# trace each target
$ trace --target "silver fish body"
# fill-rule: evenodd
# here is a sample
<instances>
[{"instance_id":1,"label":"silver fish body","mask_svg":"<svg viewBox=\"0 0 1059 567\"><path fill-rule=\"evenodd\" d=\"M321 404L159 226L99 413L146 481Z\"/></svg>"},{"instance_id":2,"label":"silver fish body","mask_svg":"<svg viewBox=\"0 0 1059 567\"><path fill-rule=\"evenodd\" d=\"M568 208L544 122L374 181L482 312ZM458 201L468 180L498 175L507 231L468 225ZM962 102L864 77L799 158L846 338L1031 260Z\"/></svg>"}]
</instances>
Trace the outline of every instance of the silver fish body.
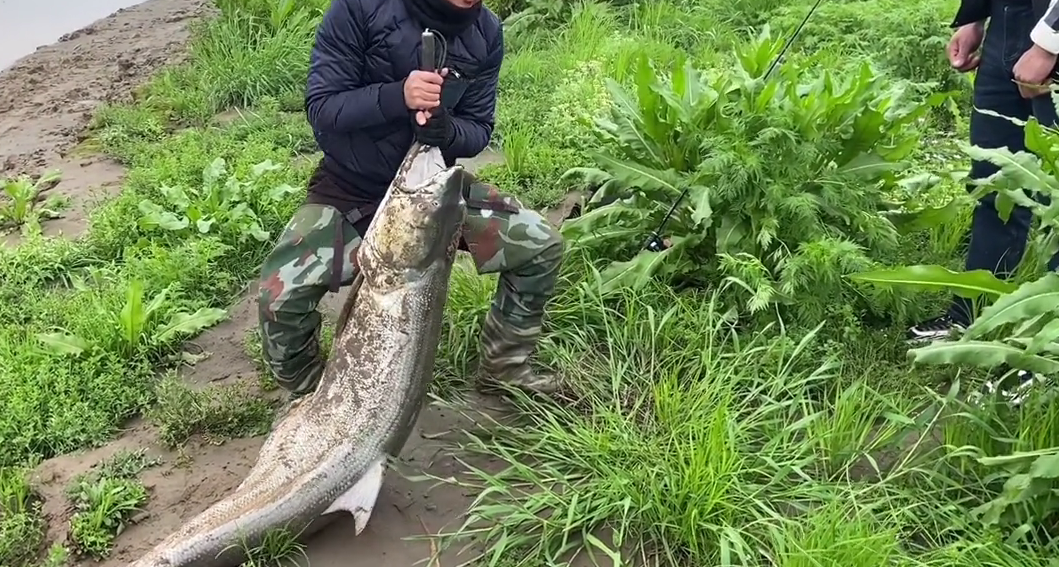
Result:
<instances>
[{"instance_id":1,"label":"silver fish body","mask_svg":"<svg viewBox=\"0 0 1059 567\"><path fill-rule=\"evenodd\" d=\"M432 376L450 276L466 208L462 192L467 179L461 166L446 168L439 149L415 144L404 160L357 253L360 271L342 317L332 353L316 393L296 401L266 439L254 468L232 494L189 521L131 567L230 567L246 561L246 550L256 548L270 531L283 528L304 538L324 525L332 513L346 511L354 515L357 534L364 529L380 489L387 455L398 455L416 422Z\"/></svg>"}]
</instances>

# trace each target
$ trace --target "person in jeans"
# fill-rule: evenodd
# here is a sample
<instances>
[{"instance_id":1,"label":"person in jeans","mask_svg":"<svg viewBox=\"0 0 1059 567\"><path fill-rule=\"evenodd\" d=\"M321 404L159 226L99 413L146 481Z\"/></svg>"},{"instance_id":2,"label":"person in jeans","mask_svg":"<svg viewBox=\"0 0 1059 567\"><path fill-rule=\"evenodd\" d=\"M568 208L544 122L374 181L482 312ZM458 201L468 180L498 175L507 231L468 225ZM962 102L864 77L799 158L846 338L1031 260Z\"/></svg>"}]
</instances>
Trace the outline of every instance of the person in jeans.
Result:
<instances>
[{"instance_id":1,"label":"person in jeans","mask_svg":"<svg viewBox=\"0 0 1059 567\"><path fill-rule=\"evenodd\" d=\"M258 299L260 331L264 356L279 384L295 398L314 392L326 366L318 343L322 319L316 308L326 293L352 283L357 273L356 250L413 140L439 148L450 167L459 158L473 157L485 149L493 133L499 73L504 54L501 21L478 0L333 0L319 27L311 56L306 93L306 113L323 156L308 184L306 201L296 211L261 268ZM539 393L555 392L558 377L531 367L530 357L541 335L545 304L554 293L564 253L564 240L542 215L490 184L472 179L464 194L468 209L459 248L469 252L480 273L499 273L499 285L481 327L478 386L490 390L500 383ZM440 38L435 62L420 62L422 32L429 27Z\"/></svg>"},{"instance_id":2,"label":"person in jeans","mask_svg":"<svg viewBox=\"0 0 1059 567\"><path fill-rule=\"evenodd\" d=\"M974 106L1022 121L1034 116L1043 126L1055 126L1059 119L1048 86L1054 76L1059 48L1059 0L962 0L952 26L956 29L946 49L951 66L961 72L976 70L973 95ZM1028 238L1032 214L1030 210L1016 205L1006 223L999 217L994 192L981 199L974 210L965 270L987 269L1003 279L1009 277L1022 259ZM1011 152L1026 151L1023 128L1018 123L972 110L970 125L970 144L986 148L1007 147ZM975 317L970 300L954 296L946 313L909 327L908 338L911 342L930 341L963 331ZM984 179L998 171L997 165L987 162L974 160L970 172L970 179ZM1018 372L1021 390L1032 382L1026 372ZM1059 254L1048 262L1049 269L1054 270L1059 266ZM986 390L995 390L995 385L987 383ZM968 185L969 192L976 187Z\"/></svg>"},{"instance_id":3,"label":"person in jeans","mask_svg":"<svg viewBox=\"0 0 1059 567\"><path fill-rule=\"evenodd\" d=\"M961 73L976 70L973 97L975 107L1023 121L1033 116L1044 126L1056 126L1057 114L1046 84L1051 83L1059 49L1059 7L1054 0L1049 4L1032 0L963 0L952 25L956 29L948 45L947 54L951 65ZM974 211L965 266L967 270L988 269L1001 278L1007 278L1018 265L1024 253L1031 221L1031 211L1023 207L1015 207L1006 223L999 217L993 192L980 199ZM1014 152L1026 151L1023 127L1002 118L972 110L970 125L970 144L987 148L1005 147ZM970 302L962 298L954 297L946 313L909 327L908 338L913 341L927 341L948 336L952 330L963 330L974 318ZM983 179L997 172L997 166L988 162L974 160L971 167L970 179ZM1049 269L1059 268L1059 256L1049 262Z\"/></svg>"}]
</instances>

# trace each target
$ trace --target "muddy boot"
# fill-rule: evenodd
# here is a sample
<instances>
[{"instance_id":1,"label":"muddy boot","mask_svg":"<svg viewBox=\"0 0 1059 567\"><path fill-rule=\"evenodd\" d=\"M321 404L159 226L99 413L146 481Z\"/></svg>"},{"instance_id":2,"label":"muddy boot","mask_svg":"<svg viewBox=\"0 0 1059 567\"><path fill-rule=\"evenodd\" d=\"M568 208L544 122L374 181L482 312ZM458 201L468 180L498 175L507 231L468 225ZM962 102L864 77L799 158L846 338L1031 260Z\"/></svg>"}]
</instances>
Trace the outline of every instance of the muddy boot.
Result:
<instances>
[{"instance_id":1,"label":"muddy boot","mask_svg":"<svg viewBox=\"0 0 1059 567\"><path fill-rule=\"evenodd\" d=\"M278 407L275 416L276 421L280 420L289 411L291 404L300 400L315 390L322 376L325 366L325 361L320 351L319 340L320 331L319 327L309 337L307 343L300 349L297 355L280 361L275 360L280 356L269 356L269 344L266 340L263 353L265 361L270 368L272 376L280 390L287 394ZM281 350L273 355L287 354Z\"/></svg>"},{"instance_id":2,"label":"muddy boot","mask_svg":"<svg viewBox=\"0 0 1059 567\"><path fill-rule=\"evenodd\" d=\"M558 377L551 373L536 371L529 365L529 358L541 333L541 327L539 323L518 328L502 320L494 310L490 310L483 324L481 339L479 362L479 369L476 386L482 393L495 393L500 383L516 387L528 392L547 394L558 390L559 382Z\"/></svg>"},{"instance_id":3,"label":"muddy boot","mask_svg":"<svg viewBox=\"0 0 1059 567\"><path fill-rule=\"evenodd\" d=\"M274 415L274 423L278 422L296 405L305 399L314 392L324 367L324 362L322 360L313 363L307 370L305 374L316 376L311 379L311 385L301 390L289 390L281 384L281 389L286 393L285 397L281 399Z\"/></svg>"},{"instance_id":4,"label":"muddy boot","mask_svg":"<svg viewBox=\"0 0 1059 567\"><path fill-rule=\"evenodd\" d=\"M320 347L321 326L317 322L312 332L301 336L302 343L292 346L288 343L265 340L263 346L264 357L278 385L294 397L303 396L315 390L323 374L325 363ZM313 313L318 321L319 315Z\"/></svg>"}]
</instances>

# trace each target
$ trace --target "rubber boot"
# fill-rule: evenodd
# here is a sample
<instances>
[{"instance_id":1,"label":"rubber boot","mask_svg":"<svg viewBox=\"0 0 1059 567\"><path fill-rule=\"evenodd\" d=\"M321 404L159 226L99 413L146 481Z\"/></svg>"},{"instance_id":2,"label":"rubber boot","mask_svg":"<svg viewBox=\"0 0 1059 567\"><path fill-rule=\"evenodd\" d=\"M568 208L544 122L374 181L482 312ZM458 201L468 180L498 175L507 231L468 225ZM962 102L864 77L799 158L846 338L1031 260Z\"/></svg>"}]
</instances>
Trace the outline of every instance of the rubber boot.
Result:
<instances>
[{"instance_id":1,"label":"rubber boot","mask_svg":"<svg viewBox=\"0 0 1059 567\"><path fill-rule=\"evenodd\" d=\"M287 394L286 398L281 402L274 415L274 422L281 420L294 406L316 390L324 370L326 362L318 351L300 374L300 379L298 383L299 389L293 390L288 389L277 380L280 386ZM320 337L317 336L317 344Z\"/></svg>"},{"instance_id":2,"label":"rubber boot","mask_svg":"<svg viewBox=\"0 0 1059 567\"><path fill-rule=\"evenodd\" d=\"M530 366L529 359L541 334L541 327L539 323L522 328L518 328L506 322L497 314L495 309L491 309L482 326L477 386L480 391L492 393L500 383L516 387L528 392L547 394L557 391L559 384L558 378L554 374L536 371Z\"/></svg>"}]
</instances>

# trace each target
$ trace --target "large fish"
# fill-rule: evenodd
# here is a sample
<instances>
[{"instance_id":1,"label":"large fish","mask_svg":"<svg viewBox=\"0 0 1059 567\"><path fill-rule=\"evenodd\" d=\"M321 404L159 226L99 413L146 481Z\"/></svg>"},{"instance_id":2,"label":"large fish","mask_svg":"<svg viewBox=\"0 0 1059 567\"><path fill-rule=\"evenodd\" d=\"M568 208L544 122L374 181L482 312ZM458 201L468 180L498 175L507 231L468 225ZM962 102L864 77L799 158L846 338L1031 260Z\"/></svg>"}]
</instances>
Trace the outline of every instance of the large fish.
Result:
<instances>
[{"instance_id":1,"label":"large fish","mask_svg":"<svg viewBox=\"0 0 1059 567\"><path fill-rule=\"evenodd\" d=\"M467 179L461 166L446 168L439 149L416 144L411 148L357 251L360 271L340 320L334 348L316 393L298 400L275 426L262 448L257 463L233 493L192 519L131 566L136 567L228 567L246 561L245 550L255 548L269 531L280 528L306 536L325 525L319 517L345 511L354 514L357 535L364 529L381 488L387 456L399 453L416 421L433 371L449 280L466 208L463 191Z\"/></svg>"}]
</instances>

